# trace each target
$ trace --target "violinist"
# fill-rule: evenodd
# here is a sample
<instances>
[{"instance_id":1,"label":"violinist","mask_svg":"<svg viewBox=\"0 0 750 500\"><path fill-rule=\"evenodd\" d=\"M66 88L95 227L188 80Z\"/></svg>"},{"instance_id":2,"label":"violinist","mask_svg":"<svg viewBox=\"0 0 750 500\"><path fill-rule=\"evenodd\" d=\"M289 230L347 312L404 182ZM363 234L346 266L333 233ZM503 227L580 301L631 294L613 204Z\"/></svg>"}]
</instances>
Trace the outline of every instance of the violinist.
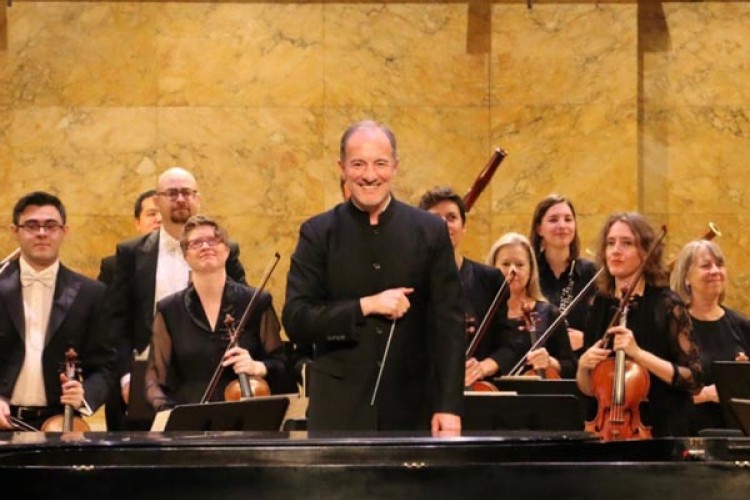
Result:
<instances>
[{"instance_id":1,"label":"violinist","mask_svg":"<svg viewBox=\"0 0 750 500\"><path fill-rule=\"evenodd\" d=\"M146 399L157 412L180 404L199 403L219 363L226 368L211 401L223 400L224 388L241 373L265 379L273 393L286 393L294 391L294 385L288 367L283 344L280 337L280 324L272 303L272 296L265 290L259 295L257 305L247 321L238 345L226 351L229 340L226 321L228 316L239 322L255 290L251 287L236 282L227 276L226 263L229 256L228 234L216 221L203 215L194 215L185 223L180 239L181 248L192 274L192 281L187 288L158 301L146 375Z\"/></svg>"},{"instance_id":2,"label":"violinist","mask_svg":"<svg viewBox=\"0 0 750 500\"><path fill-rule=\"evenodd\" d=\"M596 267L593 262L580 256L580 243L575 209L571 200L558 194L551 194L540 201L535 208L530 231L530 240L539 265L539 274L542 293L553 304L564 311L570 303L596 274ZM575 354L580 354L583 343L583 332L592 297L589 295L581 300L575 308L567 313L567 329L572 349Z\"/></svg>"},{"instance_id":3,"label":"violinist","mask_svg":"<svg viewBox=\"0 0 750 500\"><path fill-rule=\"evenodd\" d=\"M558 377L571 378L576 371L569 340L561 323L560 332L553 333L545 346L529 351L533 342L527 319L530 312L533 316L534 330L540 334L546 330L559 314L558 309L547 301L541 293L536 260L528 238L518 233L511 232L503 235L493 244L488 257L488 262L499 268L507 280L512 270L516 275L508 281L509 298L498 310L495 320L500 325L483 338L476 349L477 370L467 364L466 381L472 383L476 380L506 373L525 356L529 369L555 372Z\"/></svg>"},{"instance_id":4,"label":"violinist","mask_svg":"<svg viewBox=\"0 0 750 500\"><path fill-rule=\"evenodd\" d=\"M741 313L724 305L727 282L727 271L723 252L715 242L704 240L694 240L685 245L678 254L670 278L671 287L687 304L693 327L694 336L699 349L705 385L699 393L693 395L694 406L691 421L691 433L696 434L702 429L727 427L719 402L718 396L711 370L713 361L725 361L746 360L750 352L750 320Z\"/></svg>"},{"instance_id":5,"label":"violinist","mask_svg":"<svg viewBox=\"0 0 750 500\"><path fill-rule=\"evenodd\" d=\"M0 429L14 429L25 423L39 430L48 418L62 414L66 405L82 415L90 417L104 402L113 376L114 350L110 346L103 320L105 285L70 270L59 261L60 249L69 231L66 221L66 210L59 198L46 192L38 191L27 194L18 200L13 210L11 232L20 249L20 258L9 263L0 276L0 356ZM80 356L81 381L63 375L67 352L71 347Z\"/></svg>"},{"instance_id":6,"label":"violinist","mask_svg":"<svg viewBox=\"0 0 750 500\"><path fill-rule=\"evenodd\" d=\"M687 310L682 300L668 288L665 267L662 263L662 248L660 244L655 246L656 234L644 217L636 213L612 214L606 221L600 233L597 263L606 267L600 279L585 331L584 352L580 358L576 377L580 391L592 397L597 389L592 374L597 365L613 355L615 350L623 350L629 360L637 364L650 375L645 402L640 402L640 421L651 428L653 437L688 435L692 391L700 389L702 377L699 355ZM623 321L607 329L620 304L620 297L629 291L632 297ZM613 346L603 345L605 332L613 338ZM632 282L642 268L641 278L636 282Z\"/></svg>"}]
</instances>

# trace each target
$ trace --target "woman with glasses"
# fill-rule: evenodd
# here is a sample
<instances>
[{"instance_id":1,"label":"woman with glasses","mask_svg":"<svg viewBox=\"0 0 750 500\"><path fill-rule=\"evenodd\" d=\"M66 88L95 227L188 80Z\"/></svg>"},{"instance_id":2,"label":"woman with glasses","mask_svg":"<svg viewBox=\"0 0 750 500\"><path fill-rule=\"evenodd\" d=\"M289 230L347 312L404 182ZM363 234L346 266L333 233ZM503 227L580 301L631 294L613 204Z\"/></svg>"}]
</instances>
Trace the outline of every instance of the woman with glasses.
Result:
<instances>
[{"instance_id":1,"label":"woman with glasses","mask_svg":"<svg viewBox=\"0 0 750 500\"><path fill-rule=\"evenodd\" d=\"M269 293L261 292L236 346L226 351L229 340L229 328L238 324L255 292L254 288L237 283L227 277L225 266L229 253L227 232L216 222L206 216L194 215L185 223L180 240L180 245L191 272L191 282L188 287L159 301L154 321L148 369L146 375L146 398L157 412L177 405L200 402L219 364L225 368L217 386L209 401L222 401L225 387L241 373L265 379L273 394L295 391L280 334L280 324Z\"/></svg>"}]
</instances>

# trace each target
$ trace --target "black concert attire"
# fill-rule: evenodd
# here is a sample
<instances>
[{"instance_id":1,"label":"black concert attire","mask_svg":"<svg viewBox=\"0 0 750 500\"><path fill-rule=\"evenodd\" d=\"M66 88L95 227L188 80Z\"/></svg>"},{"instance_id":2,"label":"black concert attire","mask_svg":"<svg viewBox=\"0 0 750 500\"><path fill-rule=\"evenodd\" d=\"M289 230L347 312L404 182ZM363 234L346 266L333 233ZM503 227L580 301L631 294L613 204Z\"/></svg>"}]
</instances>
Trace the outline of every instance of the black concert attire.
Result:
<instances>
[{"instance_id":1,"label":"black concert attire","mask_svg":"<svg viewBox=\"0 0 750 500\"><path fill-rule=\"evenodd\" d=\"M714 321L705 321L691 317L695 339L699 349L705 385L715 384L712 371L712 361L734 361L739 352L750 356L750 320L740 313L727 307L722 307L725 313L722 317ZM726 428L727 426L720 404L715 402L706 402L694 405L691 422L693 434L703 429L714 428Z\"/></svg>"},{"instance_id":2,"label":"black concert attire","mask_svg":"<svg viewBox=\"0 0 750 500\"><path fill-rule=\"evenodd\" d=\"M482 339L477 348L476 359L481 360L489 357L499 365L500 370L496 375L506 375L529 351L532 344L531 335L527 330L524 318L508 318L507 301L498 309L491 331ZM561 378L575 378L576 366L571 349L564 322L562 322L548 339L544 345L550 355L556 358L561 365ZM533 312L538 315L538 323L536 329L537 336L541 336L555 320L559 314L558 309L553 305L545 301L536 301Z\"/></svg>"},{"instance_id":3,"label":"black concert attire","mask_svg":"<svg viewBox=\"0 0 750 500\"><path fill-rule=\"evenodd\" d=\"M595 275L597 271L593 262L583 258L576 259L571 271L571 263L569 263L565 270L560 276L556 277L544 255L544 251L536 255L539 268L539 276L542 293L551 303L561 309L579 294ZM582 299L574 309L568 312L566 319L568 326L577 330L584 331L591 301L597 289L592 287L590 294Z\"/></svg>"},{"instance_id":4,"label":"black concert attire","mask_svg":"<svg viewBox=\"0 0 750 500\"><path fill-rule=\"evenodd\" d=\"M168 296L158 302L146 376L146 398L157 411L183 404L199 403L226 350L229 339L224 319L228 313L239 323L255 289L226 279L216 330L212 330L198 295L193 285L184 290ZM285 350L280 337L280 324L269 293L264 291L259 296L239 340L239 346L248 350L252 358L265 364L268 373L265 378L274 394L297 392L288 367ZM223 401L225 387L238 377L229 366L223 370L222 376L210 401Z\"/></svg>"},{"instance_id":5,"label":"black concert attire","mask_svg":"<svg viewBox=\"0 0 750 500\"><path fill-rule=\"evenodd\" d=\"M692 392L700 389L703 380L699 352L693 336L692 327L687 309L677 294L665 287L655 287L647 285L643 296L634 296L627 312L626 325L633 333L639 347L673 364L674 374L671 383L667 383L650 373L650 387L646 401L640 404L641 421L652 428L653 437L674 436L688 436L690 430L689 421L692 410ZM594 300L585 332L584 349L588 349L602 338L620 302L614 297L597 294ZM680 375L677 366L689 369L690 375L686 378ZM590 398L592 403L591 416L595 415L596 401Z\"/></svg>"}]
</instances>

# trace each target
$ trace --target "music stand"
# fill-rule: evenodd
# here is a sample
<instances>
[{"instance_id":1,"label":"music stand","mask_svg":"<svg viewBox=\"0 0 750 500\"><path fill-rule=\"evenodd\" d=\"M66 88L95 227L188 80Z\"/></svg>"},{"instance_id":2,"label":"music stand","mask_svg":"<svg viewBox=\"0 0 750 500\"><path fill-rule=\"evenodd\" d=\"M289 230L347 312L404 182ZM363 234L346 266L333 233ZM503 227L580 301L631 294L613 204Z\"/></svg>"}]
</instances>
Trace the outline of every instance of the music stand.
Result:
<instances>
[{"instance_id":1,"label":"music stand","mask_svg":"<svg viewBox=\"0 0 750 500\"><path fill-rule=\"evenodd\" d=\"M149 361L137 359L132 362L131 369L131 388L126 420L128 429L133 430L147 430L150 428L155 416L155 411L145 398L145 373Z\"/></svg>"},{"instance_id":2,"label":"music stand","mask_svg":"<svg viewBox=\"0 0 750 500\"><path fill-rule=\"evenodd\" d=\"M237 402L216 402L212 403L180 405L172 410L164 427L164 431L279 431L290 403L288 396L278 396L256 397Z\"/></svg>"},{"instance_id":3,"label":"music stand","mask_svg":"<svg viewBox=\"0 0 750 500\"><path fill-rule=\"evenodd\" d=\"M578 398L570 394L525 394L513 395L489 392L465 393L464 402L465 409L462 427L467 430L533 430L556 431L584 431L584 413Z\"/></svg>"},{"instance_id":4,"label":"music stand","mask_svg":"<svg viewBox=\"0 0 750 500\"><path fill-rule=\"evenodd\" d=\"M730 398L730 407L740 426L745 436L750 436L750 399Z\"/></svg>"},{"instance_id":5,"label":"music stand","mask_svg":"<svg viewBox=\"0 0 750 500\"><path fill-rule=\"evenodd\" d=\"M750 399L750 362L732 361L714 361L712 364L712 370L721 407L728 428L738 429L742 428L731 407L730 401L734 398L743 399Z\"/></svg>"},{"instance_id":6,"label":"music stand","mask_svg":"<svg viewBox=\"0 0 750 500\"><path fill-rule=\"evenodd\" d=\"M569 394L578 396L580 393L575 379L543 379L536 377L521 376L517 377L500 376L492 379L492 383L501 391L512 391L521 394Z\"/></svg>"}]
</instances>

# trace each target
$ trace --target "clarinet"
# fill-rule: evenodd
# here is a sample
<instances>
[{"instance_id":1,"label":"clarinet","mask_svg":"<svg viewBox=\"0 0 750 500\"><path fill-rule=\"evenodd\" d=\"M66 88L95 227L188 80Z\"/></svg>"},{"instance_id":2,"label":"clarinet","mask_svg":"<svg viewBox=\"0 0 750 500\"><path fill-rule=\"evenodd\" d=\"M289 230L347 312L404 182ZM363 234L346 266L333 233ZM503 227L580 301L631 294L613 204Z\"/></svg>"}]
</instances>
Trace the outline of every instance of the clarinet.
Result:
<instances>
[{"instance_id":1,"label":"clarinet","mask_svg":"<svg viewBox=\"0 0 750 500\"><path fill-rule=\"evenodd\" d=\"M574 281L574 271L576 260L573 260L571 263L570 270L568 274L568 281L565 287L561 291L559 307L561 313L565 312L569 306L574 296L573 290L575 282ZM568 326L567 323L567 318L566 321L566 326Z\"/></svg>"}]
</instances>

